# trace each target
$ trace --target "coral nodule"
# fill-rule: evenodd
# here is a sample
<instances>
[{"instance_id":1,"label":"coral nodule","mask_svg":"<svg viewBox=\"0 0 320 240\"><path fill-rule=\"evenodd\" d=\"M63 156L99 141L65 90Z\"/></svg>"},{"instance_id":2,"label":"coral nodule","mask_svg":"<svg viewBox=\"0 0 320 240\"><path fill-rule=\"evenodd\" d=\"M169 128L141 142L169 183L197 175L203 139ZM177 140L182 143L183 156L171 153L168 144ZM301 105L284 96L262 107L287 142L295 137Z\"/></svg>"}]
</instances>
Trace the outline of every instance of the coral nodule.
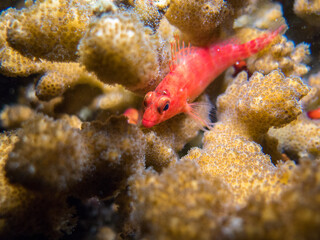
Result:
<instances>
[{"instance_id":1,"label":"coral nodule","mask_svg":"<svg viewBox=\"0 0 320 240\"><path fill-rule=\"evenodd\" d=\"M101 240L152 239L168 240L251 239L292 240L320 239L320 121L307 114L320 106L320 70L316 60L320 54L316 43L307 41L317 36L319 5L317 1L295 0L292 4L265 0L51 0L10 1L13 7L2 10L0 17L0 99L5 101L0 108L0 239L97 239ZM266 48L229 68L214 81L193 103L199 118L206 119L207 129L185 114L179 114L150 128L145 128L141 123L146 107L142 96L155 89L165 76L170 76L176 64L185 64L185 55L194 53L195 47L201 49L226 43L231 49L271 31L280 26L282 30L289 26L286 36L281 31ZM306 40L294 29L297 22L305 25ZM282 7L290 7L292 14L283 15ZM0 1L0 9L10 6L9 1ZM195 64L199 73L205 68L201 64ZM190 44L187 51L177 49ZM154 108L159 112L165 108Z\"/></svg>"}]
</instances>

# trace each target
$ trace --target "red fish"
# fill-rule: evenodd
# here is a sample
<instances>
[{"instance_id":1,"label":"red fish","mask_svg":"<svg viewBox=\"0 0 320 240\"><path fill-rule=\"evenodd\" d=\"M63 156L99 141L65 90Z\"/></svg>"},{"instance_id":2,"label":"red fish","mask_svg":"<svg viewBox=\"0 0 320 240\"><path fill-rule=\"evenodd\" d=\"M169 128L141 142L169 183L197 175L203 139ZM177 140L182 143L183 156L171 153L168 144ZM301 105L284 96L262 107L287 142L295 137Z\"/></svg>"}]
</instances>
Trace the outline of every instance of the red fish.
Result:
<instances>
[{"instance_id":1,"label":"red fish","mask_svg":"<svg viewBox=\"0 0 320 240\"><path fill-rule=\"evenodd\" d=\"M312 119L320 119L320 108L307 112L308 117Z\"/></svg>"},{"instance_id":2,"label":"red fish","mask_svg":"<svg viewBox=\"0 0 320 240\"><path fill-rule=\"evenodd\" d=\"M236 62L247 58L260 51L270 44L279 34L283 33L286 29L286 25L282 25L275 30L268 32L253 40L242 44L227 43L223 44L212 45L208 47L188 47L178 50L174 47L172 53L172 59L170 67L170 71L166 76L159 84L155 90L147 93L144 100L145 110L142 121L143 126L148 128L158 124L180 113L185 113L189 115L199 122L203 126L209 127L209 123L200 117L196 110L197 103L192 103L207 87L213 80L229 67Z\"/></svg>"},{"instance_id":3,"label":"red fish","mask_svg":"<svg viewBox=\"0 0 320 240\"><path fill-rule=\"evenodd\" d=\"M129 108L122 114L128 118L128 123L130 124L137 125L139 120L139 111L137 109L133 108Z\"/></svg>"}]
</instances>

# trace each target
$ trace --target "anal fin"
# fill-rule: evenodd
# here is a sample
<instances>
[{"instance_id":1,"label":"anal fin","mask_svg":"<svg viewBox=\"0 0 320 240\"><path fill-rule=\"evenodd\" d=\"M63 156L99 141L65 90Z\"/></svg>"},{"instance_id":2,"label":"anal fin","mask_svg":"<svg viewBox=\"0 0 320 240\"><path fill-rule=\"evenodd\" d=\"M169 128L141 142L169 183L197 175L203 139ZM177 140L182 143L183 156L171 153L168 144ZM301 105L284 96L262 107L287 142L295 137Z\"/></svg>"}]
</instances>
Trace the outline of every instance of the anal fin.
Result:
<instances>
[{"instance_id":1,"label":"anal fin","mask_svg":"<svg viewBox=\"0 0 320 240\"><path fill-rule=\"evenodd\" d=\"M210 103L206 102L194 102L189 104L188 103L186 113L198 123L200 124L202 130L206 131L205 127L206 128L210 130L214 127L214 123L211 122L209 117L210 113L210 109L211 110L213 106Z\"/></svg>"}]
</instances>

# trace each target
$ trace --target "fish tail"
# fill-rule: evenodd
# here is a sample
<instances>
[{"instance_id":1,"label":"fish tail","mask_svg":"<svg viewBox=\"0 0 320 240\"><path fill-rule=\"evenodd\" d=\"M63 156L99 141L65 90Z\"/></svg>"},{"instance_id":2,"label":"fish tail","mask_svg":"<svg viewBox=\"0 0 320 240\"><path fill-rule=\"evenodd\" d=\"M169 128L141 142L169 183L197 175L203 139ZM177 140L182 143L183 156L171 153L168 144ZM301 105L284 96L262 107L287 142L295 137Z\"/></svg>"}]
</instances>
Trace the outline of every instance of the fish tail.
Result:
<instances>
[{"instance_id":1,"label":"fish tail","mask_svg":"<svg viewBox=\"0 0 320 240\"><path fill-rule=\"evenodd\" d=\"M221 64L219 65L224 67L231 66L236 61L242 60L247 58L257 53L265 48L275 40L278 36L282 34L287 30L287 24L283 21L275 21L275 24L271 27L269 31L254 39L245 43L241 44L231 43L228 40L226 43L214 44L209 47L209 52L213 62Z\"/></svg>"},{"instance_id":2,"label":"fish tail","mask_svg":"<svg viewBox=\"0 0 320 240\"><path fill-rule=\"evenodd\" d=\"M287 29L287 26L284 21L276 21L276 23L272 26L268 32L263 34L259 37L243 44L239 45L239 48L243 50L239 51L242 52L242 56L238 56L242 59L249 57L252 55L257 53L265 48L270 44L280 35L284 34Z\"/></svg>"}]
</instances>

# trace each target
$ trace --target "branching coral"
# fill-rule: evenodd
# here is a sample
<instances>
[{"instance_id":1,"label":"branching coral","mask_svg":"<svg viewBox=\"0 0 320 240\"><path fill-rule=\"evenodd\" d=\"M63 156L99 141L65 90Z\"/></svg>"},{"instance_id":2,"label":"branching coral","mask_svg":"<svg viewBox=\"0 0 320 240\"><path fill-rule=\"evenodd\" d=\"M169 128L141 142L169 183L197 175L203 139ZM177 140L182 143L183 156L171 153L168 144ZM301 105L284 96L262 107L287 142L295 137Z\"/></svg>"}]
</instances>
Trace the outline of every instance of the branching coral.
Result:
<instances>
[{"instance_id":1,"label":"branching coral","mask_svg":"<svg viewBox=\"0 0 320 240\"><path fill-rule=\"evenodd\" d=\"M196 45L206 45L214 38L218 38L222 30L224 31L232 26L234 18L239 8L245 5L246 1L231 1L217 0L213 1L203 0L199 1L189 0L186 1L182 0L172 0L165 15L171 24L177 27L185 35L187 40Z\"/></svg>"},{"instance_id":2,"label":"branching coral","mask_svg":"<svg viewBox=\"0 0 320 240\"><path fill-rule=\"evenodd\" d=\"M88 20L91 15L84 2L70 1L38 1L27 9L17 10L10 9L2 13L1 17L0 42L0 57L1 65L0 72L8 76L26 76L36 73L46 73L40 80L37 86L37 96L42 99L48 100L61 95L68 89L80 84L85 83L102 88L103 84L92 74L88 73L85 69L75 62L52 62L43 59L59 61L74 60L77 58L76 51L79 40L88 24ZM40 46L38 39L43 39L40 42Z\"/></svg>"},{"instance_id":3,"label":"branching coral","mask_svg":"<svg viewBox=\"0 0 320 240\"><path fill-rule=\"evenodd\" d=\"M251 57L247 61L247 65L250 72L258 71L267 74L274 70L279 69L287 76L303 76L309 71L309 67L305 63L308 61L310 53L308 45L304 43L300 43L295 47L293 41L288 41L285 36L281 36L279 41L275 44L271 45L270 47ZM261 32L255 29L244 28L244 29L239 30L237 34L242 41L247 41L259 35Z\"/></svg>"},{"instance_id":4,"label":"branching coral","mask_svg":"<svg viewBox=\"0 0 320 240\"><path fill-rule=\"evenodd\" d=\"M2 111L0 115L0 126L1 126L7 129L20 127L23 122L33 117L35 113L32 109L26 106L20 105L17 105L13 106L6 106Z\"/></svg>"},{"instance_id":5,"label":"branching coral","mask_svg":"<svg viewBox=\"0 0 320 240\"><path fill-rule=\"evenodd\" d=\"M14 144L18 141L18 137L14 133L10 134L0 134L0 144L1 148L0 155L0 213L0 237L6 239L13 238L22 234L25 236L38 234L52 238L56 238L61 236L62 232L71 232L75 224L75 220L72 216L74 213L74 209L67 206L65 196L53 194L48 195L29 191L20 186L16 186L9 183L5 176L4 168L9 154L14 147Z\"/></svg>"},{"instance_id":6,"label":"branching coral","mask_svg":"<svg viewBox=\"0 0 320 240\"><path fill-rule=\"evenodd\" d=\"M27 76L31 74L39 72L41 69L40 62L36 61L35 58L30 58L22 55L16 50L11 47L7 41L7 30L9 26L11 21L15 15L15 11L12 9L2 12L0 19L0 62L1 64L0 73L10 76Z\"/></svg>"},{"instance_id":7,"label":"branching coral","mask_svg":"<svg viewBox=\"0 0 320 240\"><path fill-rule=\"evenodd\" d=\"M45 191L50 191L55 190L64 191L73 187L77 182L81 180L83 173L88 168L88 156L83 138L81 137L79 129L71 128L66 121L62 120L55 121L42 115L39 115L29 121L25 122L19 136L20 140L16 144L7 162L6 169L8 175L11 181L21 183L29 188ZM43 169L48 169L48 171L43 171Z\"/></svg>"},{"instance_id":8,"label":"branching coral","mask_svg":"<svg viewBox=\"0 0 320 240\"><path fill-rule=\"evenodd\" d=\"M229 189L218 178L214 181L208 176L202 174L196 164L188 161L184 161L164 170L161 175L148 170L144 175L137 176L132 182L132 192L136 210L132 217L134 222L139 224L141 227L142 236L147 238L168 239L207 239L219 233L219 228L222 220L223 208L233 202L229 197Z\"/></svg>"},{"instance_id":9,"label":"branching coral","mask_svg":"<svg viewBox=\"0 0 320 240\"><path fill-rule=\"evenodd\" d=\"M278 129L270 129L268 133L271 136L276 138L279 142L278 146L278 150L285 153L293 159L297 160L302 158L307 159L312 159L319 158L320 154L320 126L319 122L309 119L305 115L301 115L298 119L289 124L282 128Z\"/></svg>"},{"instance_id":10,"label":"branching coral","mask_svg":"<svg viewBox=\"0 0 320 240\"><path fill-rule=\"evenodd\" d=\"M278 71L274 71L264 77L262 73L256 73L247 81L246 73L242 72L228 88L225 94L220 96L218 100L218 119L231 125L233 130L251 139L255 139L267 132L271 126L279 127L284 125L295 119L302 111L301 107L297 100L306 95L309 91L308 87L303 84L302 80L298 77L286 78Z\"/></svg>"},{"instance_id":11,"label":"branching coral","mask_svg":"<svg viewBox=\"0 0 320 240\"><path fill-rule=\"evenodd\" d=\"M253 198L262 199L267 202L276 202L289 184L291 162L277 166L272 164L269 156L264 154L260 145L252 141L265 133L272 126L280 126L291 121L301 113L301 108L297 101L308 93L308 87L302 83L301 78L285 78L279 71L275 71L266 76L256 73L248 80L244 72L238 75L237 79L228 88L225 94L219 97L217 104L219 121L211 131L205 133L203 149L195 148L189 151L187 155L181 159L181 163L176 164L163 171L160 175L148 173L144 176L136 178L136 182L132 181L134 202L137 207L133 214L134 220L138 221L143 236L151 238L158 235L162 239L182 238L187 239L206 239L219 236L227 237L238 232L242 235L250 236L250 231L243 228L242 223L245 219L234 217L240 206L247 206L248 200ZM222 221L220 213L224 214L224 221ZM264 210L264 206L255 211ZM178 172L175 168L182 170ZM278 88L275 93L274 88ZM203 189L199 194L199 189ZM143 211L140 206L144 206ZM174 194L174 198L170 197Z\"/></svg>"},{"instance_id":12,"label":"branching coral","mask_svg":"<svg viewBox=\"0 0 320 240\"><path fill-rule=\"evenodd\" d=\"M319 216L319 143L318 122L303 118L301 104L311 109L318 104L318 79L316 75L309 78L309 83L313 88L307 99L300 101L310 90L299 78L309 70L305 63L309 55L308 45L296 45L280 35L278 42L246 61L251 78L244 72L232 77L224 94L209 97L217 98L218 122L203 135L198 133L201 127L192 119L182 114L149 129L128 123L122 114L126 108L141 108L141 98L136 95L151 90L169 71L170 42L178 28L183 39L198 45L211 44L211 40L230 35L233 25L238 32L238 40L245 42L261 34L261 29L270 29L276 19L283 19L280 5L269 1L171 0L64 1L60 0L27 0L24 10L8 9L0 15L0 72L11 77L28 76L37 72L36 80L19 90L18 104L5 107L1 114L2 127L12 130L0 135L0 238L17 237L37 237L56 238L73 230L77 216L87 224L92 218L83 215L81 208L90 202L95 206L89 216L97 209L103 212L104 205L110 207L109 220L93 224L100 239L116 238L177 239L290 239L304 236L318 238ZM183 147L195 137L201 138L202 142L180 159L187 149ZM197 100L207 102L198 109L206 119L210 110L209 101L204 97ZM282 153L286 153L285 162L279 162ZM296 157L300 160L295 163L288 159Z\"/></svg>"},{"instance_id":13,"label":"branching coral","mask_svg":"<svg viewBox=\"0 0 320 240\"><path fill-rule=\"evenodd\" d=\"M7 33L7 39L9 44L26 56L36 57L53 61L61 61L74 60L77 58L76 53L77 46L80 39L82 37L92 15L91 9L88 1L82 0L73 1L57 0L52 1L37 1L29 7L16 12L10 23Z\"/></svg>"},{"instance_id":14,"label":"branching coral","mask_svg":"<svg viewBox=\"0 0 320 240\"><path fill-rule=\"evenodd\" d=\"M103 83L97 79L95 75L90 73L82 66L78 63L74 62L62 63L55 62L57 63L48 63L45 68L46 68L46 73L40 79L35 87L37 97L42 100L49 100L55 97L61 96L68 89L72 88L76 85L83 84L87 84L91 86L95 86L101 89L104 89Z\"/></svg>"},{"instance_id":15,"label":"branching coral","mask_svg":"<svg viewBox=\"0 0 320 240\"><path fill-rule=\"evenodd\" d=\"M320 8L320 2L317 0L310 1L302 0L295 0L294 5L294 12L300 17L304 19L310 24L318 27L320 26L319 22L320 18L319 16Z\"/></svg>"},{"instance_id":16,"label":"branching coral","mask_svg":"<svg viewBox=\"0 0 320 240\"><path fill-rule=\"evenodd\" d=\"M81 41L79 48L80 56L80 60L90 71L94 71L101 80L107 83L117 83L122 85L133 91L145 93L149 89L156 77L159 69L155 41L150 35L148 31L134 14L124 13L119 14L105 15L91 24L90 29Z\"/></svg>"}]
</instances>

